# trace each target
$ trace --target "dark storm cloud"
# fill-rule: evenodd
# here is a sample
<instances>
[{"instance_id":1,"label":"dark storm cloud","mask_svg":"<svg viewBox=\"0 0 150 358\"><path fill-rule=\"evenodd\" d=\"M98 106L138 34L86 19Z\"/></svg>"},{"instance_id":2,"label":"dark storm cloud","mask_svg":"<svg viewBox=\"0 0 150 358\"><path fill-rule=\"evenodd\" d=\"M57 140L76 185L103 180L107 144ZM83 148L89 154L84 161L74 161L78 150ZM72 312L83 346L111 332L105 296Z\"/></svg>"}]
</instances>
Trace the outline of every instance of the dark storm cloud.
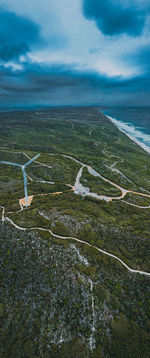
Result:
<instances>
[{"instance_id":1,"label":"dark storm cloud","mask_svg":"<svg viewBox=\"0 0 150 358\"><path fill-rule=\"evenodd\" d=\"M28 62L24 64L24 69L17 71L12 70L11 68L7 69L1 66L0 77L1 86L0 95L0 107L15 105L44 105L61 105L92 104L100 104L104 105L111 104L127 104L139 105L143 103L150 104L149 97L149 77L137 77L130 79L124 79L121 77L109 77L105 75L101 75L94 72L87 71L83 72L79 71L68 66L55 66L41 66L43 65ZM141 94L141 87L143 93Z\"/></svg>"},{"instance_id":2,"label":"dark storm cloud","mask_svg":"<svg viewBox=\"0 0 150 358\"><path fill-rule=\"evenodd\" d=\"M137 36L141 34L144 26L146 13L145 11L131 4L128 8L122 5L119 0L118 1L112 0L83 0L83 12L85 17L90 20L94 20L97 26L104 34L112 36L117 35L124 33L129 34L127 35Z\"/></svg>"},{"instance_id":3,"label":"dark storm cloud","mask_svg":"<svg viewBox=\"0 0 150 358\"><path fill-rule=\"evenodd\" d=\"M121 77L110 78L105 75L101 75L95 72L87 71L84 72L65 65L56 65L48 66L31 62L25 62L23 70L15 71L10 68L5 68L1 65L1 88L5 90L16 92L23 90L24 92L32 90L34 92L53 91L53 89L65 87L72 88L78 88L89 87L96 90L103 89L105 92L112 88L116 88L122 84L125 86L130 81L123 81Z\"/></svg>"},{"instance_id":4,"label":"dark storm cloud","mask_svg":"<svg viewBox=\"0 0 150 358\"><path fill-rule=\"evenodd\" d=\"M20 16L12 12L6 10L0 7L0 59L4 61L17 60L20 55L24 55L29 51L32 44L40 42L40 27L30 19Z\"/></svg>"}]
</instances>

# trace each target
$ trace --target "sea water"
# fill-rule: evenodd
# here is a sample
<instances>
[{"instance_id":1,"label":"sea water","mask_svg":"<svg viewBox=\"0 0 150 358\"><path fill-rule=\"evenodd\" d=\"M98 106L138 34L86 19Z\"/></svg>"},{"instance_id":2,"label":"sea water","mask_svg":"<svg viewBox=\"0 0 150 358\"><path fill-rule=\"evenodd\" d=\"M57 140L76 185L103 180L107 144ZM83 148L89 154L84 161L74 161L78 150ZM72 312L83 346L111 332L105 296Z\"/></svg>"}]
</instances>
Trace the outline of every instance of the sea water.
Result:
<instances>
[{"instance_id":1,"label":"sea water","mask_svg":"<svg viewBox=\"0 0 150 358\"><path fill-rule=\"evenodd\" d=\"M107 115L112 122L122 131L127 135L139 145L148 152L150 153L150 107L110 107L102 111L105 115Z\"/></svg>"}]
</instances>

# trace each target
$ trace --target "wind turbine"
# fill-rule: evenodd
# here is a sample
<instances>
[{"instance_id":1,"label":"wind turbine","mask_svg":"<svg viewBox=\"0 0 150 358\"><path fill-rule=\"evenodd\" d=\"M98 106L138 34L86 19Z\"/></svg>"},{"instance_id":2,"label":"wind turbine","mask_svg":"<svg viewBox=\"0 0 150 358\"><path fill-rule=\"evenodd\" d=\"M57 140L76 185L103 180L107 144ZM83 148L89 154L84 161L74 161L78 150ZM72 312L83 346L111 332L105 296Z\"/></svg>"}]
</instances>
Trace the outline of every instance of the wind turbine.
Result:
<instances>
[{"instance_id":1,"label":"wind turbine","mask_svg":"<svg viewBox=\"0 0 150 358\"><path fill-rule=\"evenodd\" d=\"M37 154L37 155L33 157L33 158L23 165L16 163L4 161L0 161L1 164L4 164L20 167L22 170L24 182L24 186L25 198L25 203L26 207L28 204L28 200L27 185L27 179L26 175L25 168L30 164L41 155L39 154Z\"/></svg>"}]
</instances>

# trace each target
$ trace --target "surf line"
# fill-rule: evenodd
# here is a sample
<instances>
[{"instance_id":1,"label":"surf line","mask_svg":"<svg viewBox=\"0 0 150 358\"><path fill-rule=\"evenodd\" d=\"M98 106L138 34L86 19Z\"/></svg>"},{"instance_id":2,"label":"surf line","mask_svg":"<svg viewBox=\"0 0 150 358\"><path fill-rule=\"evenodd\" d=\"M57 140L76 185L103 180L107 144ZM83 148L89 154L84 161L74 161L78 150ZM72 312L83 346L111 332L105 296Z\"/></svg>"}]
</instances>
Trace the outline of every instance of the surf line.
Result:
<instances>
[{"instance_id":1,"label":"surf line","mask_svg":"<svg viewBox=\"0 0 150 358\"><path fill-rule=\"evenodd\" d=\"M137 140L136 134L140 136L141 139L142 137L142 132L138 130L134 129L134 128L132 125L133 130L135 134L136 135L130 133L130 126L128 124L118 120L113 117L109 116L110 115L105 115L115 126L116 127L129 138L131 138L129 139L140 147L145 151L150 154L150 147L143 142L138 139ZM150 141L150 135L146 135L148 138ZM143 134L144 136L144 133Z\"/></svg>"}]
</instances>

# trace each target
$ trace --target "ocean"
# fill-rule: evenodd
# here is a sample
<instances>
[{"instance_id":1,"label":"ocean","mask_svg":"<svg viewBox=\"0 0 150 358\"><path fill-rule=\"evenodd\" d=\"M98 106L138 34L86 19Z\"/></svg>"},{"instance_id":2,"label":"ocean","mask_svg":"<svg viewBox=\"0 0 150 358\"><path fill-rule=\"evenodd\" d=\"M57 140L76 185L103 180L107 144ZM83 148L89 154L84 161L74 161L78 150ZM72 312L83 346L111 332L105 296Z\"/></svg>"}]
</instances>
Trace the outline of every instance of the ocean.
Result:
<instances>
[{"instance_id":1,"label":"ocean","mask_svg":"<svg viewBox=\"0 0 150 358\"><path fill-rule=\"evenodd\" d=\"M102 111L103 113L108 116L111 121L123 132L127 135L145 150L149 153L150 153L150 107L110 107Z\"/></svg>"}]
</instances>

